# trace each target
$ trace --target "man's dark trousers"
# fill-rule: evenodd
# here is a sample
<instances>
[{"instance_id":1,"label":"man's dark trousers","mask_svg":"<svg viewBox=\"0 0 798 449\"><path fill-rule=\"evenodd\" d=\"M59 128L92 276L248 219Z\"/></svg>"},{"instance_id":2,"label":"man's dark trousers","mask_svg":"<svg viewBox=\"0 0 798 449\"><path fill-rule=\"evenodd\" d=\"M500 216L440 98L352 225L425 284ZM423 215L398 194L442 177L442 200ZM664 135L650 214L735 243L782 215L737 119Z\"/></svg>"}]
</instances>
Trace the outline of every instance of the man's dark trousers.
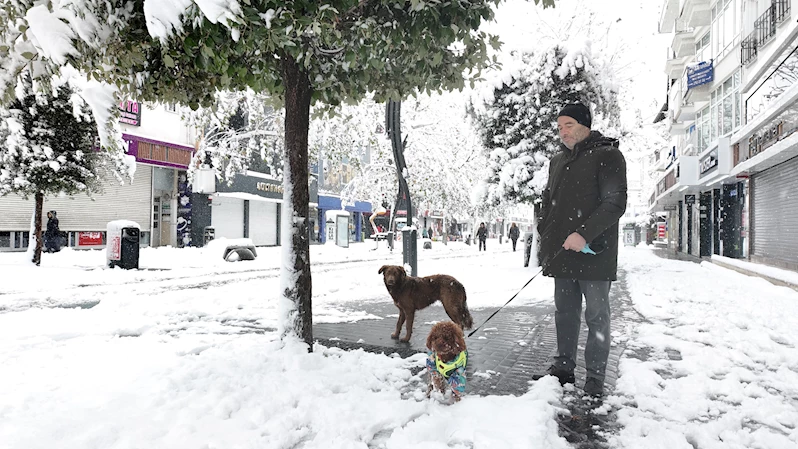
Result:
<instances>
[{"instance_id":1,"label":"man's dark trousers","mask_svg":"<svg viewBox=\"0 0 798 449\"><path fill-rule=\"evenodd\" d=\"M555 358L555 364L559 369L570 371L575 369L579 333L581 324L582 297L585 296L585 318L588 328L588 335L585 350L585 361L588 378L594 378L603 381L605 377L606 366L611 344L610 333L610 317L609 294L611 281L583 281L559 278L555 278L555 303L556 309L555 318L558 348L558 354Z\"/></svg>"}]
</instances>

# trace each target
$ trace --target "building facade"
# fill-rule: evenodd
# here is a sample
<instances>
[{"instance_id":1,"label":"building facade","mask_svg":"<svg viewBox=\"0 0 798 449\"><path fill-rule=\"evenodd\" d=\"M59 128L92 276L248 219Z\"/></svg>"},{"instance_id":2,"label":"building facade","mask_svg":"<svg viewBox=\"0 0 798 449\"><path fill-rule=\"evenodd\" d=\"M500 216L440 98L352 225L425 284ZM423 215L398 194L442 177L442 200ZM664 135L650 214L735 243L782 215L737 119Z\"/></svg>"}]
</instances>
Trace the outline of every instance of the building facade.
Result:
<instances>
[{"instance_id":1,"label":"building facade","mask_svg":"<svg viewBox=\"0 0 798 449\"><path fill-rule=\"evenodd\" d=\"M660 21L660 31L674 34L666 65L668 80L668 104L665 116L672 136L671 149L657 163L660 176L649 201L652 212L667 212L669 247L701 258L717 254L798 270L798 245L789 230L798 228L798 195L793 194L798 184L798 117L798 87L794 83L798 70L798 25L791 9L791 0L666 0Z\"/></svg>"},{"instance_id":2,"label":"building facade","mask_svg":"<svg viewBox=\"0 0 798 449\"><path fill-rule=\"evenodd\" d=\"M72 197L45 197L43 211L57 210L61 231L67 232L67 246L79 248L100 248L104 246L106 226L109 221L124 219L135 221L141 226L141 244L151 246L180 246L189 232L191 206L186 171L191 160L196 134L183 124L177 107L169 105L150 105L132 101L120 103L120 124L127 154L135 158L136 169L132 181L119 182L109 169L102 172L102 191L89 196L83 194ZM26 200L16 195L8 195L0 199L0 251L24 250L28 245L34 202L32 198Z\"/></svg>"},{"instance_id":3,"label":"building facade","mask_svg":"<svg viewBox=\"0 0 798 449\"><path fill-rule=\"evenodd\" d=\"M178 107L173 105L152 105L129 101L120 104L120 124L127 154L135 158L136 168L133 179L120 183L110 169L103 172L102 191L89 196L80 194L73 197L45 197L44 211L57 210L60 229L67 234L67 246L81 249L104 248L107 222L123 219L134 221L141 226L141 246L200 246L204 244L206 231L211 229L215 238L250 238L256 246L279 246L281 208L283 200L283 184L269 173L250 171L236 175L230 183L216 180L213 193L195 193L189 182L187 173L198 137L196 132L184 124ZM28 245L34 202L32 198L26 200L14 194L0 198L0 251L23 251ZM312 240L318 237L318 192L316 175L312 174L309 184L310 200L310 231ZM268 172L267 164L252 163L252 167ZM43 219L46 226L46 213Z\"/></svg>"}]
</instances>

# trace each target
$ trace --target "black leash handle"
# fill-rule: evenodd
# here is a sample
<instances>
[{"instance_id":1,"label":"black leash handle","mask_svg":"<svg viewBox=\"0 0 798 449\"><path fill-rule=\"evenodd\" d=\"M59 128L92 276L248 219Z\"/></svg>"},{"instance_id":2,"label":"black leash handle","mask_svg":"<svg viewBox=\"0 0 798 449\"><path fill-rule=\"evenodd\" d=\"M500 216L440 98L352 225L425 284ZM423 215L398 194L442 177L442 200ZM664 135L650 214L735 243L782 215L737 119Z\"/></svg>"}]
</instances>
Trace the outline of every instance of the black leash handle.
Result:
<instances>
[{"instance_id":1,"label":"black leash handle","mask_svg":"<svg viewBox=\"0 0 798 449\"><path fill-rule=\"evenodd\" d=\"M481 324L477 328L470 332L467 336L469 338L475 333L507 305L517 297L523 289L527 286L539 275L544 271L544 266L541 266L541 269L526 282L517 293L510 298L505 304L498 309L492 314ZM564 251L564 248L561 247L554 255L552 258L547 261L546 266L550 265L552 261Z\"/></svg>"}]
</instances>

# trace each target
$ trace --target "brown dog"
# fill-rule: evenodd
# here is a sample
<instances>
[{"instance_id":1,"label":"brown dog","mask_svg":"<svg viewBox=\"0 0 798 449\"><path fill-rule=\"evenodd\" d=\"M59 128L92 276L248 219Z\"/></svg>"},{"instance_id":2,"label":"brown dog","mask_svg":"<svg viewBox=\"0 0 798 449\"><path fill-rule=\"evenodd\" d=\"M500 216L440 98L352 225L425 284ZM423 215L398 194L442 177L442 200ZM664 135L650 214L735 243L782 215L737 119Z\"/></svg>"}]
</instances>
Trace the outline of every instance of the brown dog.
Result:
<instances>
[{"instance_id":1,"label":"brown dog","mask_svg":"<svg viewBox=\"0 0 798 449\"><path fill-rule=\"evenodd\" d=\"M459 326L452 322L447 321L437 323L431 328L426 344L429 351L426 364L429 382L427 393L428 398L434 389L445 394L448 385L451 389L453 398L455 402L459 401L465 390L466 380L467 350L463 332Z\"/></svg>"},{"instance_id":2,"label":"brown dog","mask_svg":"<svg viewBox=\"0 0 798 449\"><path fill-rule=\"evenodd\" d=\"M435 275L424 277L416 277L408 276L402 266L384 265L379 269L378 274L383 274L385 285L400 313L392 338L398 338L401 332L402 324L406 322L406 337L399 341L408 342L411 337L415 311L423 309L436 301L441 301L448 316L463 329L470 329L474 324L466 303L466 292L464 286L452 276L446 275Z\"/></svg>"}]
</instances>

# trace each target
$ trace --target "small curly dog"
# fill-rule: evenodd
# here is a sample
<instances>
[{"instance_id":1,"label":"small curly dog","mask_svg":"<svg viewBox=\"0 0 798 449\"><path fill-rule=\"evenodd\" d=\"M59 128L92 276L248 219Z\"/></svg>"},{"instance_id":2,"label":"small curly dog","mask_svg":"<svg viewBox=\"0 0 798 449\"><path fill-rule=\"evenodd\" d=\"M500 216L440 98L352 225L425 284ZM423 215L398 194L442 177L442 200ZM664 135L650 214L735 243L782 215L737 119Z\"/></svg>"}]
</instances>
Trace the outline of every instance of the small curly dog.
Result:
<instances>
[{"instance_id":1,"label":"small curly dog","mask_svg":"<svg viewBox=\"0 0 798 449\"><path fill-rule=\"evenodd\" d=\"M429 381L427 397L429 397L434 389L445 395L448 384L455 402L459 401L464 393L466 385L467 350L463 332L460 326L450 321L436 323L431 329L427 339L428 356L426 363Z\"/></svg>"}]
</instances>

